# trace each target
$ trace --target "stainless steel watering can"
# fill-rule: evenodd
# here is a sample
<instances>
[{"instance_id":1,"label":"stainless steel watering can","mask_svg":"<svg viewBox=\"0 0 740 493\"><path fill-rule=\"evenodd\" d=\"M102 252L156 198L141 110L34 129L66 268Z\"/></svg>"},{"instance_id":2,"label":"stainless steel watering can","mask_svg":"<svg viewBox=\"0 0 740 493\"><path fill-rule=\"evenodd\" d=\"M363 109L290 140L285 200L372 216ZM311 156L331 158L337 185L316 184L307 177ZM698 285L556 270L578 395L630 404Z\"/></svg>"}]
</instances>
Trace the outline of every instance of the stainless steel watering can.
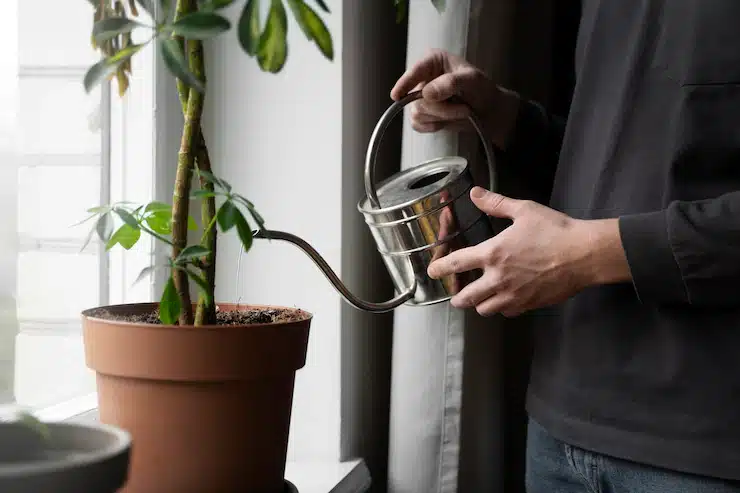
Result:
<instances>
[{"instance_id":1,"label":"stainless steel watering can","mask_svg":"<svg viewBox=\"0 0 740 493\"><path fill-rule=\"evenodd\" d=\"M415 91L390 106L379 120L370 139L366 156L364 180L367 197L360 201L357 206L369 227L394 284L397 296L389 301L379 303L367 302L352 294L318 252L304 240L287 232L271 230L255 231L255 237L289 242L299 248L310 257L346 302L363 311L380 313L390 311L403 304L417 306L429 305L446 301L482 274L474 271L451 275L435 280L427 276L427 269L431 262L457 250L475 245L492 237L495 233L488 217L471 202L469 194L474 184L467 160L461 157L443 157L427 161L417 166L397 173L376 186L374 173L377 154L383 136L395 116L402 112L403 107L421 97L421 91ZM477 117L471 113L469 119L482 141L488 165L490 190L496 190L496 174L493 150Z\"/></svg>"}]
</instances>

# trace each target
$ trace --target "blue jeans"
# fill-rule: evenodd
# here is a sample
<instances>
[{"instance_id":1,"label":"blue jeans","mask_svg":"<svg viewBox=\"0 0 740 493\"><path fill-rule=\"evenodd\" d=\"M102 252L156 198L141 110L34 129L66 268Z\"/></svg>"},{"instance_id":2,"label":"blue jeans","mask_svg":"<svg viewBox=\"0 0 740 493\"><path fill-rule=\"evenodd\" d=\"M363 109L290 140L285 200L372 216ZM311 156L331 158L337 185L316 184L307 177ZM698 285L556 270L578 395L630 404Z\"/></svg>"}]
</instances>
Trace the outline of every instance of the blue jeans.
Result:
<instances>
[{"instance_id":1,"label":"blue jeans","mask_svg":"<svg viewBox=\"0 0 740 493\"><path fill-rule=\"evenodd\" d=\"M526 489L527 493L735 493L740 492L740 486L714 479L679 473L600 455L571 446L552 437L542 426L530 419L527 438Z\"/></svg>"}]
</instances>

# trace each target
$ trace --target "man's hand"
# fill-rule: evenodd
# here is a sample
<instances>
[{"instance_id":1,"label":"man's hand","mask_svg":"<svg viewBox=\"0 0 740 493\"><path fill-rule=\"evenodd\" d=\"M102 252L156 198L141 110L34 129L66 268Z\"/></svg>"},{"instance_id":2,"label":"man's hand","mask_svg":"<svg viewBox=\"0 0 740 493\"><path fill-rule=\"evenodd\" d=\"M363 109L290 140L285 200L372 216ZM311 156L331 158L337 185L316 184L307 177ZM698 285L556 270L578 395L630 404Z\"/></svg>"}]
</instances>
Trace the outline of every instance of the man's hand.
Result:
<instances>
[{"instance_id":1,"label":"man's hand","mask_svg":"<svg viewBox=\"0 0 740 493\"><path fill-rule=\"evenodd\" d=\"M462 129L469 127L467 119L472 109L482 121L493 142L504 150L509 135L515 124L519 100L516 94L500 88L481 71L461 58L443 51L436 50L420 60L400 77L391 92L391 99L398 100L413 90L422 89L422 99L416 101L410 105L412 127L419 132L435 132L444 128ZM454 95L461 97L468 105L445 102Z\"/></svg>"},{"instance_id":2,"label":"man's hand","mask_svg":"<svg viewBox=\"0 0 740 493\"><path fill-rule=\"evenodd\" d=\"M497 313L512 317L533 309L553 305L564 301L588 286L630 281L629 269L619 235L617 219L599 220L578 220L534 202L513 199L476 187L471 192L471 199L478 208L490 216L513 219L513 224L496 236L478 245L453 252L429 265L428 274L435 279L450 274L482 269L484 274L451 299L452 305L459 308L475 307L479 314L487 316Z\"/></svg>"}]
</instances>

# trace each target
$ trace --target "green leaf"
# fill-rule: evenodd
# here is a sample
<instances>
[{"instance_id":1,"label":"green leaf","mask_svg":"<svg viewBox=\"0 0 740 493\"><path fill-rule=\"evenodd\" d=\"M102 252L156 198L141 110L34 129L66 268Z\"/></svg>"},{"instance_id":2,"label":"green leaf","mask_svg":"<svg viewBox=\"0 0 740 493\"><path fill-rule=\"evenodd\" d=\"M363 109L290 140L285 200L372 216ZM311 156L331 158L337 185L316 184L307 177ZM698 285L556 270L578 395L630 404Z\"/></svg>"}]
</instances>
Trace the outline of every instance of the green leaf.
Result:
<instances>
[{"instance_id":1,"label":"green leaf","mask_svg":"<svg viewBox=\"0 0 740 493\"><path fill-rule=\"evenodd\" d=\"M88 213L95 213L95 214L109 211L110 207L108 206L97 206L99 207L94 207L87 210Z\"/></svg>"},{"instance_id":2,"label":"green leaf","mask_svg":"<svg viewBox=\"0 0 740 493\"><path fill-rule=\"evenodd\" d=\"M395 0L395 4L397 12L396 13L396 22L400 24L407 15L408 7L408 0Z\"/></svg>"},{"instance_id":3,"label":"green leaf","mask_svg":"<svg viewBox=\"0 0 740 493\"><path fill-rule=\"evenodd\" d=\"M112 230L112 222L109 213L105 213L100 216L96 224L95 229L101 241L106 242L109 240Z\"/></svg>"},{"instance_id":4,"label":"green leaf","mask_svg":"<svg viewBox=\"0 0 740 493\"><path fill-rule=\"evenodd\" d=\"M209 249L200 245L193 245L185 248L181 252L178 256L175 261L176 264L184 264L188 262L208 255L211 253Z\"/></svg>"},{"instance_id":5,"label":"green leaf","mask_svg":"<svg viewBox=\"0 0 740 493\"><path fill-rule=\"evenodd\" d=\"M446 0L431 0L433 4L439 13L443 13L445 11L446 5Z\"/></svg>"},{"instance_id":6,"label":"green leaf","mask_svg":"<svg viewBox=\"0 0 740 493\"><path fill-rule=\"evenodd\" d=\"M83 84L85 89L88 93L102 81L115 73L122 64L133 56L144 46L135 44L127 47L121 50L115 54L100 61L89 68L83 79Z\"/></svg>"},{"instance_id":7,"label":"green leaf","mask_svg":"<svg viewBox=\"0 0 740 493\"><path fill-rule=\"evenodd\" d=\"M91 228L86 236L85 240L83 243L82 247L80 248L80 252L84 251L87 247L96 231L96 227L92 227L94 228Z\"/></svg>"},{"instance_id":8,"label":"green leaf","mask_svg":"<svg viewBox=\"0 0 740 493\"><path fill-rule=\"evenodd\" d=\"M139 223L135 217L131 213L124 209L120 208L114 208L114 212L120 217L125 224L135 229L139 229Z\"/></svg>"},{"instance_id":9,"label":"green leaf","mask_svg":"<svg viewBox=\"0 0 740 493\"><path fill-rule=\"evenodd\" d=\"M200 198L201 199L218 196L219 194L216 192L200 189L195 191L190 195L191 198L196 199Z\"/></svg>"},{"instance_id":10,"label":"green leaf","mask_svg":"<svg viewBox=\"0 0 740 493\"><path fill-rule=\"evenodd\" d=\"M317 45L324 56L329 60L333 60L334 53L333 50L333 40L325 24L315 11L302 0L288 0L289 5L297 22L309 40L313 40Z\"/></svg>"},{"instance_id":11,"label":"green leaf","mask_svg":"<svg viewBox=\"0 0 740 493\"><path fill-rule=\"evenodd\" d=\"M188 86L193 88L202 93L205 89L203 82L196 77L189 69L187 60L186 60L180 45L175 39L160 40L159 45L162 56L166 65L173 75L175 76Z\"/></svg>"},{"instance_id":12,"label":"green leaf","mask_svg":"<svg viewBox=\"0 0 740 493\"><path fill-rule=\"evenodd\" d=\"M209 182L222 189L228 193L232 190L232 186L226 181L218 177L207 171L202 170L198 170L199 175L206 179Z\"/></svg>"},{"instance_id":13,"label":"green leaf","mask_svg":"<svg viewBox=\"0 0 740 493\"><path fill-rule=\"evenodd\" d=\"M162 17L165 21L175 14L175 10L172 4L174 0L159 0L159 13L162 14Z\"/></svg>"},{"instance_id":14,"label":"green leaf","mask_svg":"<svg viewBox=\"0 0 740 493\"><path fill-rule=\"evenodd\" d=\"M151 0L137 0L137 3L149 14L152 19L155 19L155 9L153 4ZM95 0L98 4L99 4L99 0Z\"/></svg>"},{"instance_id":15,"label":"green leaf","mask_svg":"<svg viewBox=\"0 0 740 493\"><path fill-rule=\"evenodd\" d=\"M186 229L193 231L198 229L198 226L195 220L192 216L188 216L188 228Z\"/></svg>"},{"instance_id":16,"label":"green leaf","mask_svg":"<svg viewBox=\"0 0 740 493\"><path fill-rule=\"evenodd\" d=\"M249 251L252 245L253 239L253 234L251 229L246 219L237 208L236 223L236 227L238 235L242 243L245 252Z\"/></svg>"},{"instance_id":17,"label":"green leaf","mask_svg":"<svg viewBox=\"0 0 740 493\"><path fill-rule=\"evenodd\" d=\"M210 38L222 33L230 29L231 25L228 19L212 12L207 12L194 12L184 16L171 26L172 32L185 38L201 40Z\"/></svg>"},{"instance_id":18,"label":"green leaf","mask_svg":"<svg viewBox=\"0 0 740 493\"><path fill-rule=\"evenodd\" d=\"M316 0L316 2L323 11L327 13L330 13L330 11L327 5L324 0Z\"/></svg>"},{"instance_id":19,"label":"green leaf","mask_svg":"<svg viewBox=\"0 0 740 493\"><path fill-rule=\"evenodd\" d=\"M260 37L257 55L259 64L263 71L271 73L278 73L284 66L287 59L288 50L287 39L287 18L285 9L281 0L272 0L265 28Z\"/></svg>"},{"instance_id":20,"label":"green leaf","mask_svg":"<svg viewBox=\"0 0 740 493\"><path fill-rule=\"evenodd\" d=\"M223 232L226 232L235 226L237 220L236 217L241 214L237 207L230 201L227 201L222 204L217 213L217 221Z\"/></svg>"},{"instance_id":21,"label":"green leaf","mask_svg":"<svg viewBox=\"0 0 740 493\"><path fill-rule=\"evenodd\" d=\"M165 286L159 305L159 316L162 323L166 325L172 325L177 322L181 309L181 305L179 297L176 290L173 277L170 276Z\"/></svg>"},{"instance_id":22,"label":"green leaf","mask_svg":"<svg viewBox=\"0 0 740 493\"><path fill-rule=\"evenodd\" d=\"M98 214L92 214L86 218L70 226L71 227L75 227L83 224L91 219L92 219L98 216Z\"/></svg>"},{"instance_id":23,"label":"green leaf","mask_svg":"<svg viewBox=\"0 0 740 493\"><path fill-rule=\"evenodd\" d=\"M145 268L139 273L133 284L134 285L138 284L140 282L146 277L150 275L159 268L161 267L159 266L152 265Z\"/></svg>"},{"instance_id":24,"label":"green leaf","mask_svg":"<svg viewBox=\"0 0 740 493\"><path fill-rule=\"evenodd\" d=\"M253 203L244 197L238 194L234 194L234 198L243 204L249 211L255 221L258 225L260 229L265 229L264 219L263 218L256 209Z\"/></svg>"},{"instance_id":25,"label":"green leaf","mask_svg":"<svg viewBox=\"0 0 740 493\"><path fill-rule=\"evenodd\" d=\"M171 213L172 206L166 203L157 201L152 201L145 206L144 211L146 212L159 213L164 212Z\"/></svg>"},{"instance_id":26,"label":"green leaf","mask_svg":"<svg viewBox=\"0 0 740 493\"><path fill-rule=\"evenodd\" d=\"M132 248L138 241L140 239L141 233L140 229L133 227L128 224L123 224L110 238L106 246L106 250L113 248L116 244L120 244L124 249L128 250Z\"/></svg>"},{"instance_id":27,"label":"green leaf","mask_svg":"<svg viewBox=\"0 0 740 493\"><path fill-rule=\"evenodd\" d=\"M206 301L209 302L211 301L211 297L209 288L207 283L205 279L201 276L189 269L180 267L180 270L183 270L188 276L191 279L197 284L201 291L206 297Z\"/></svg>"},{"instance_id":28,"label":"green leaf","mask_svg":"<svg viewBox=\"0 0 740 493\"><path fill-rule=\"evenodd\" d=\"M261 29L259 15L259 0L248 0L244 8L241 13L238 25L237 33L239 42L243 49L249 56L253 56L257 53L259 45Z\"/></svg>"},{"instance_id":29,"label":"green leaf","mask_svg":"<svg viewBox=\"0 0 740 493\"><path fill-rule=\"evenodd\" d=\"M24 411L19 413L17 417L19 424L23 425L30 429L44 440L48 445L52 439L50 430L47 424L44 423L30 413Z\"/></svg>"},{"instance_id":30,"label":"green leaf","mask_svg":"<svg viewBox=\"0 0 740 493\"><path fill-rule=\"evenodd\" d=\"M145 221L148 227L158 234L163 235L167 235L171 234L171 223L169 219L164 217L157 215L146 216Z\"/></svg>"},{"instance_id":31,"label":"green leaf","mask_svg":"<svg viewBox=\"0 0 740 493\"><path fill-rule=\"evenodd\" d=\"M235 0L199 0L199 7L200 11L212 11L222 9L227 7L234 3Z\"/></svg>"},{"instance_id":32,"label":"green leaf","mask_svg":"<svg viewBox=\"0 0 740 493\"><path fill-rule=\"evenodd\" d=\"M171 234L171 217L172 213L171 206L165 203L155 201L148 203L144 209L144 220L149 227L158 234L166 235Z\"/></svg>"},{"instance_id":33,"label":"green leaf","mask_svg":"<svg viewBox=\"0 0 740 493\"><path fill-rule=\"evenodd\" d=\"M113 17L111 18L103 19L95 23L92 34L95 40L99 43L109 40L121 34L131 32L134 28L143 25L138 22L124 17Z\"/></svg>"}]
</instances>

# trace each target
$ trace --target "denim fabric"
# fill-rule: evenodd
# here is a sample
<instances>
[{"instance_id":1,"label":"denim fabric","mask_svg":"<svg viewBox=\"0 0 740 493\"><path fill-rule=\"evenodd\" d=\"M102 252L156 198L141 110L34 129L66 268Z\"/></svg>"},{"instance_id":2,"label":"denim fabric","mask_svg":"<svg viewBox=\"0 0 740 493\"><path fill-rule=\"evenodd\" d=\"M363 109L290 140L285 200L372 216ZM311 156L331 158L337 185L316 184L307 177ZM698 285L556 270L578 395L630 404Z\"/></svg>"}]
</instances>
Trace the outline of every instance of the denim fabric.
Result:
<instances>
[{"instance_id":1,"label":"denim fabric","mask_svg":"<svg viewBox=\"0 0 740 493\"><path fill-rule=\"evenodd\" d=\"M740 485L714 479L684 474L613 458L587 451L567 444L551 436L541 425L530 419L527 440L526 489L527 493L735 493L740 492Z\"/></svg>"}]
</instances>

